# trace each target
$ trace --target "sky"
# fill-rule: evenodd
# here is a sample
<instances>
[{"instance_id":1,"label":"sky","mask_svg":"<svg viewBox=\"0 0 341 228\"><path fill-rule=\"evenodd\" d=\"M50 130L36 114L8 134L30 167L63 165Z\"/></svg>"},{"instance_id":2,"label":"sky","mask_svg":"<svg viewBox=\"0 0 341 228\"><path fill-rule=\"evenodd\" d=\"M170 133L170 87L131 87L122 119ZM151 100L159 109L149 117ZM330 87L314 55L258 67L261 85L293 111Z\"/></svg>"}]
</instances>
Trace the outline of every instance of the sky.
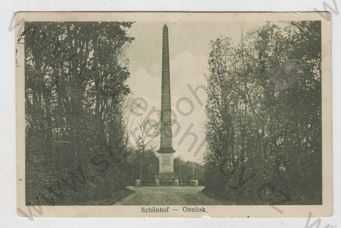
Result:
<instances>
[{"instance_id":1,"label":"sky","mask_svg":"<svg viewBox=\"0 0 341 228\"><path fill-rule=\"evenodd\" d=\"M224 22L218 23L197 21L199 22L165 23L167 22L157 22L135 22L128 34L136 38L127 50L126 55L129 61L129 69L131 74L128 82L131 92L127 104L131 107L136 107L139 109L127 114L128 120L128 130L131 135L139 135L139 127L144 120L159 121L158 111L160 111L161 103L161 64L162 42L162 26L166 23L168 27L169 35L170 72L171 88L172 110L174 114L172 119L173 123L173 147L176 151L175 156L187 161L193 161L202 163L206 152L205 125L207 120L205 110L206 96L204 90L206 83L208 72L208 57L210 49L210 41L225 36L229 36L233 42L239 42L242 31L247 32L255 30L261 24L249 23L233 23ZM159 149L159 137L155 137L147 146ZM134 138L130 136L130 142L134 144Z\"/></svg>"}]
</instances>

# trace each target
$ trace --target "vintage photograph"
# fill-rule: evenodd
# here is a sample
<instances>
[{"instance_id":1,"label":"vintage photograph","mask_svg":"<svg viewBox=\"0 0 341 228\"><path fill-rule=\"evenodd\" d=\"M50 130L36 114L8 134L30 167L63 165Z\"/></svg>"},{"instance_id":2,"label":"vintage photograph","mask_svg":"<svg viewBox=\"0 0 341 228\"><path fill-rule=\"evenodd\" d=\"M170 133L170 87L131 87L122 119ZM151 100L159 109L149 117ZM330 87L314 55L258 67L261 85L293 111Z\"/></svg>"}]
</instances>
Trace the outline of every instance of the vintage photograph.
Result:
<instances>
[{"instance_id":1,"label":"vintage photograph","mask_svg":"<svg viewBox=\"0 0 341 228\"><path fill-rule=\"evenodd\" d=\"M331 214L331 148L330 75L330 25L328 20L315 12L307 13L188 13L184 12L154 13L133 12L125 13L45 13L46 19L37 12L17 14L16 54L17 74L17 168L18 204L24 207L61 208L88 208L95 206L106 208L122 208L126 211L133 205L132 215L145 216L169 216L184 213L191 215L231 215L222 211L230 206L259 209L266 207L284 217L293 205L296 210L314 208L321 214ZM117 210L105 214L121 216ZM256 213L248 212L239 215L251 215Z\"/></svg>"}]
</instances>

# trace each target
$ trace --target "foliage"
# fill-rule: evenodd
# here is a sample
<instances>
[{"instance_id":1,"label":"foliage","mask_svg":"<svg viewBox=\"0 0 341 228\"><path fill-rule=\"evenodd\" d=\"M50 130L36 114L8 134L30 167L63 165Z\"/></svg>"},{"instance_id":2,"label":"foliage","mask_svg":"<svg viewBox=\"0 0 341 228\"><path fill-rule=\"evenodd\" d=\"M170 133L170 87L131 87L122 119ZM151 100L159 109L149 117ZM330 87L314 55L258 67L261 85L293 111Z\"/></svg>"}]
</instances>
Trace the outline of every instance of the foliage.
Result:
<instances>
[{"instance_id":1,"label":"foliage","mask_svg":"<svg viewBox=\"0 0 341 228\"><path fill-rule=\"evenodd\" d=\"M174 167L176 174L176 175L179 180L180 184L185 185L190 185L194 183L190 182L195 179L199 181L199 184L203 184L203 166L195 162L187 161L185 161L180 158L175 158L174 163Z\"/></svg>"},{"instance_id":2,"label":"foliage","mask_svg":"<svg viewBox=\"0 0 341 228\"><path fill-rule=\"evenodd\" d=\"M321 203L322 170L321 165L321 24L317 21L310 22L304 21L281 25L267 24L253 32L242 36L240 44L234 44L228 37L217 39L211 43L209 58L208 99L206 108L208 117L207 130L207 136L209 152L206 158L206 184L208 191L238 203Z\"/></svg>"},{"instance_id":3,"label":"foliage","mask_svg":"<svg viewBox=\"0 0 341 228\"><path fill-rule=\"evenodd\" d=\"M25 43L25 99L26 135L26 193L27 204L54 204L83 203L93 200L102 200L125 186L125 179L126 159L127 155L125 126L122 115L122 104L129 91L126 81L129 75L123 54L124 49L134 40L126 34L132 23L126 22L27 22L22 37Z\"/></svg>"}]
</instances>

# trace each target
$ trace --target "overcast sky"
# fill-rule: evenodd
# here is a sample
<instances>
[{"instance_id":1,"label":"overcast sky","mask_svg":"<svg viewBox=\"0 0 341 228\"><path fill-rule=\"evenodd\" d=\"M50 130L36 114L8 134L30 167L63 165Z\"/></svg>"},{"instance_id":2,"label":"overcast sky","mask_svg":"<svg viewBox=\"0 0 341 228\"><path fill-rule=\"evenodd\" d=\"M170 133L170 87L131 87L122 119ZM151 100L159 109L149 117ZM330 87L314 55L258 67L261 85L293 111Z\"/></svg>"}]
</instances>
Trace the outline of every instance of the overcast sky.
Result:
<instances>
[{"instance_id":1,"label":"overcast sky","mask_svg":"<svg viewBox=\"0 0 341 228\"><path fill-rule=\"evenodd\" d=\"M240 40L241 31L246 32L251 31L260 26L253 23L243 24L225 22L221 23L189 22L185 23L167 23L169 32L170 72L171 86L172 108L176 115L173 126L173 146L176 151L175 156L187 160L202 162L205 150L205 127L206 119L205 108L201 105L206 103L206 97L204 91L199 88L196 93L192 92L189 87L193 89L206 86L206 78L208 71L208 56L210 49L210 41L223 36L229 36L235 43ZM142 23L136 22L130 30L130 35L136 38L127 50L127 56L129 60L129 69L131 73L128 83L131 90L130 99L138 97L142 97L145 101L142 109L138 112L144 114L140 116L129 114L129 129L133 131L143 118L158 120L157 113L152 110L160 110L161 104L161 63L162 41L162 26L166 23L156 22L144 22ZM159 147L159 137L152 142L157 150Z\"/></svg>"}]
</instances>

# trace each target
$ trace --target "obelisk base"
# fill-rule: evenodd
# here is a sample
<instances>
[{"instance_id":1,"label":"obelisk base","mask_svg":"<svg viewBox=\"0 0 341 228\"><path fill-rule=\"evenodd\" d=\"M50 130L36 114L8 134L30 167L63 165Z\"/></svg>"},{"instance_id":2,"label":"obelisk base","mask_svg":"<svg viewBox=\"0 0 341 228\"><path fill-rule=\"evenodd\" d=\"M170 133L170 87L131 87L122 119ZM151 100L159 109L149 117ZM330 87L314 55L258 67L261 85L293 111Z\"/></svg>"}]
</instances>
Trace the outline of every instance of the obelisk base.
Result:
<instances>
[{"instance_id":1,"label":"obelisk base","mask_svg":"<svg viewBox=\"0 0 341 228\"><path fill-rule=\"evenodd\" d=\"M159 174L166 173L173 173L174 171L174 158L173 153L158 153L157 158L158 156L159 164Z\"/></svg>"},{"instance_id":2,"label":"obelisk base","mask_svg":"<svg viewBox=\"0 0 341 228\"><path fill-rule=\"evenodd\" d=\"M160 173L159 176L159 185L171 185L175 186L179 185L179 181L175 174L176 173Z\"/></svg>"},{"instance_id":3,"label":"obelisk base","mask_svg":"<svg viewBox=\"0 0 341 228\"><path fill-rule=\"evenodd\" d=\"M179 182L174 171L174 158L173 153L160 153L158 154L159 166L159 171L158 184L161 185L179 185Z\"/></svg>"}]
</instances>

